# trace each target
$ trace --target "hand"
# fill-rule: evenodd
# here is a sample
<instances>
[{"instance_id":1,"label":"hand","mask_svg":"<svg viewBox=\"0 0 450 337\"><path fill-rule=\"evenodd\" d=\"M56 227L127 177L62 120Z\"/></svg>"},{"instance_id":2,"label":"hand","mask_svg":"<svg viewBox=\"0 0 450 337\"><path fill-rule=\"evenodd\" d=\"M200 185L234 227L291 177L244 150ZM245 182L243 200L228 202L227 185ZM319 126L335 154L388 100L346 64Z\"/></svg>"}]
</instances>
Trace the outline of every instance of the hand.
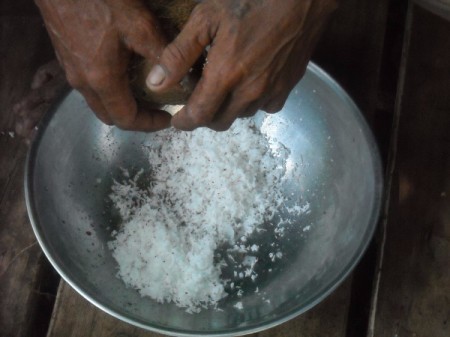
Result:
<instances>
[{"instance_id":1,"label":"hand","mask_svg":"<svg viewBox=\"0 0 450 337\"><path fill-rule=\"evenodd\" d=\"M154 66L147 79L147 84L152 91L163 92L183 78L207 46L210 47L202 76L186 106L172 118L172 125L182 130L192 130L203 125L218 131L228 129L236 118L254 115L260 109L273 113L279 111L283 106L291 90L303 75L314 47L329 16L337 6L337 0L203 0L193 11L188 22L176 39L164 49L158 65Z\"/></svg>"},{"instance_id":2,"label":"hand","mask_svg":"<svg viewBox=\"0 0 450 337\"><path fill-rule=\"evenodd\" d=\"M150 131L161 129L169 126L171 116L167 113L157 110L149 112L139 108L132 94L129 83L128 76L129 61L133 52L155 62L165 46L166 42L156 24L156 20L142 1L112 0L35 0L43 16L59 60L65 70L68 82L82 93L90 107L103 122L110 125L114 124L123 129Z\"/></svg>"},{"instance_id":3,"label":"hand","mask_svg":"<svg viewBox=\"0 0 450 337\"><path fill-rule=\"evenodd\" d=\"M20 101L13 106L13 110L15 117L15 130L17 134L24 138L28 145L34 137L36 132L36 126L44 115L49 109L54 102L64 91L68 89L68 84L65 78L64 72L56 60L54 60L40 67L34 76L31 85L31 91Z\"/></svg>"}]
</instances>

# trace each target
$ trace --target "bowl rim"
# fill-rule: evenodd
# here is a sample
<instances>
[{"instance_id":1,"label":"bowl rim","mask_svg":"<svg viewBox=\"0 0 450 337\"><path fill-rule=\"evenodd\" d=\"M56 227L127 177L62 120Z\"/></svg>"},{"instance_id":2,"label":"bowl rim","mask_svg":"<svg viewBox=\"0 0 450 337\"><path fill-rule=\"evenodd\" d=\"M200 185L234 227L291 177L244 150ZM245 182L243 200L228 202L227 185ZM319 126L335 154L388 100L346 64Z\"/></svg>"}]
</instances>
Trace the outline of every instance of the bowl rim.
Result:
<instances>
[{"instance_id":1,"label":"bowl rim","mask_svg":"<svg viewBox=\"0 0 450 337\"><path fill-rule=\"evenodd\" d=\"M375 182L373 205L364 236L368 239L361 242L354 256L340 273L325 286L320 294L313 297L302 307L293 308L280 317L256 324L224 330L220 332L208 331L195 331L179 329L150 323L146 323L141 320L129 317L115 311L97 299L88 291L74 282L52 254L45 241L44 235L37 216L36 206L34 202L33 179L34 163L38 153L40 143L52 118L57 112L59 107L66 97L75 90L67 90L61 95L39 124L36 136L29 148L25 164L24 185L26 206L28 215L33 231L40 246L46 257L62 278L66 282L79 294L99 309L118 319L137 327L154 332L172 336L210 336L221 337L252 334L278 326L310 310L326 298L344 282L360 261L372 240L377 227L382 205L384 189L384 179L380 153L371 129L361 111L350 97L338 83L326 72L311 61L306 69L323 80L335 91L338 96L346 102L354 113L368 144L374 166Z\"/></svg>"}]
</instances>

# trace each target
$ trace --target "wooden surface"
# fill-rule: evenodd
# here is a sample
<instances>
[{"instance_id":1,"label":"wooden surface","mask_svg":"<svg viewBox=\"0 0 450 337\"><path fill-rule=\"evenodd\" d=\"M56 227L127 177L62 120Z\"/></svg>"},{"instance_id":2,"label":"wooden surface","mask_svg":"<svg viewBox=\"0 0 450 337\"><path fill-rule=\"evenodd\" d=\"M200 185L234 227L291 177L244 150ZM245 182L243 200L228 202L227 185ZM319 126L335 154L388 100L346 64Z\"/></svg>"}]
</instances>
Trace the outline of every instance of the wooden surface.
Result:
<instances>
[{"instance_id":1,"label":"wooden surface","mask_svg":"<svg viewBox=\"0 0 450 337\"><path fill-rule=\"evenodd\" d=\"M68 337L102 336L115 337L160 337L164 335L143 330L124 323L97 309L78 294L66 282L61 282L50 326L48 337L57 337L61 336ZM280 326L257 334L249 335L253 337L289 337L293 336L302 337L319 336L336 337L345 336L347 321L347 316L342 314L339 309L347 308L349 300L348 294L351 284L351 279L341 285L342 286L323 302L318 305L315 309Z\"/></svg>"},{"instance_id":2,"label":"wooden surface","mask_svg":"<svg viewBox=\"0 0 450 337\"><path fill-rule=\"evenodd\" d=\"M450 34L450 23L443 20L419 8L411 8L411 19L408 31L403 67L404 85L399 101L398 145L394 175L395 188L391 199L387 222L385 247L379 286L374 309L371 336L420 336L446 337L450 336Z\"/></svg>"},{"instance_id":3,"label":"wooden surface","mask_svg":"<svg viewBox=\"0 0 450 337\"><path fill-rule=\"evenodd\" d=\"M450 139L450 28L448 23L422 10L416 10L410 15L409 46L402 47L405 1L346 0L332 21L314 56L314 60L334 76L354 98L370 122L380 143L385 163L389 152L393 161L387 166L393 168L392 183L385 221L364 259L352 275L330 297L307 313L281 326L254 335L268 337L336 337L449 336L450 290ZM26 214L23 192L23 168L26 148L19 139L10 137L13 121L10 106L25 93L36 68L51 57L48 39L31 0L8 0L0 2L0 165L0 336L143 336L155 337L159 335L133 327L106 314L91 305L55 275L35 241ZM402 77L404 85L397 86L398 72ZM399 71L401 49L406 53ZM395 125L394 138L390 137L390 126ZM400 94L394 112L397 89Z\"/></svg>"},{"instance_id":4,"label":"wooden surface","mask_svg":"<svg viewBox=\"0 0 450 337\"><path fill-rule=\"evenodd\" d=\"M26 148L18 137L12 138L13 118L11 111L12 104L18 100L28 91L31 79L38 66L52 56L41 20L33 6L24 7L24 0L16 2L1 2L0 7L0 166L0 336L31 336L45 331L40 322L40 314L46 306L46 294L41 293L41 271L46 270L46 263L30 227L26 212L23 190L23 171Z\"/></svg>"},{"instance_id":5,"label":"wooden surface","mask_svg":"<svg viewBox=\"0 0 450 337\"><path fill-rule=\"evenodd\" d=\"M336 79L355 101L369 122L373 121L376 102L378 83L383 51L383 46L386 29L386 23L389 5L389 1L383 0L374 1L362 0L344 0L341 4L331 21L324 35L315 52L313 59L331 75Z\"/></svg>"}]
</instances>

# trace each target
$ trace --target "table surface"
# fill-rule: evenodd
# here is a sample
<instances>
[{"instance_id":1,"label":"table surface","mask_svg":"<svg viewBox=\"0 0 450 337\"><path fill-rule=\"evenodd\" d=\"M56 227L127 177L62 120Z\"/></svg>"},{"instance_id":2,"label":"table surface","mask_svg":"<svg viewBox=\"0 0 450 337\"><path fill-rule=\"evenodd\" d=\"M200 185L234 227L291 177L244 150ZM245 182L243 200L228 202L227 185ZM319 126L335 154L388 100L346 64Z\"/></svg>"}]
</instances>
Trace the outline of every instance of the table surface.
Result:
<instances>
[{"instance_id":1,"label":"table surface","mask_svg":"<svg viewBox=\"0 0 450 337\"><path fill-rule=\"evenodd\" d=\"M310 311L282 325L254 335L300 337L421 336L446 337L450 335L450 23L420 8L401 1L348 0L343 2L324 35L313 58L346 89L363 111L378 140L386 169L386 194L384 208L374 240L357 268L335 292ZM0 3L0 286L0 336L159 336L124 323L100 311L72 290L54 271L39 248L28 220L24 199L23 184L24 163L27 147L22 140L12 134L14 119L11 106L27 93L31 79L38 66L53 58L52 50L40 17L31 0L7 0Z\"/></svg>"}]
</instances>

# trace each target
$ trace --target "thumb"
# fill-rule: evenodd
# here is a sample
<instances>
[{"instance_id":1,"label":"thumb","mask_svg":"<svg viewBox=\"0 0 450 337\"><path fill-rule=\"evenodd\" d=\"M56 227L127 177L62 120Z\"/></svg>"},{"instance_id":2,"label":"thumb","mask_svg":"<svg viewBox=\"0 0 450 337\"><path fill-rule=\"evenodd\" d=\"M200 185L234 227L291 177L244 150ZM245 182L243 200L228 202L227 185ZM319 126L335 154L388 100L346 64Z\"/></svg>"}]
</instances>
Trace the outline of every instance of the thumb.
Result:
<instances>
[{"instance_id":1,"label":"thumb","mask_svg":"<svg viewBox=\"0 0 450 337\"><path fill-rule=\"evenodd\" d=\"M189 72L192 67L202 54L205 49L211 42L210 34L200 25L194 25L192 20L190 20L174 41L166 46L158 63L153 66L147 78L146 83L150 90L157 92L162 91L180 82Z\"/></svg>"}]
</instances>

